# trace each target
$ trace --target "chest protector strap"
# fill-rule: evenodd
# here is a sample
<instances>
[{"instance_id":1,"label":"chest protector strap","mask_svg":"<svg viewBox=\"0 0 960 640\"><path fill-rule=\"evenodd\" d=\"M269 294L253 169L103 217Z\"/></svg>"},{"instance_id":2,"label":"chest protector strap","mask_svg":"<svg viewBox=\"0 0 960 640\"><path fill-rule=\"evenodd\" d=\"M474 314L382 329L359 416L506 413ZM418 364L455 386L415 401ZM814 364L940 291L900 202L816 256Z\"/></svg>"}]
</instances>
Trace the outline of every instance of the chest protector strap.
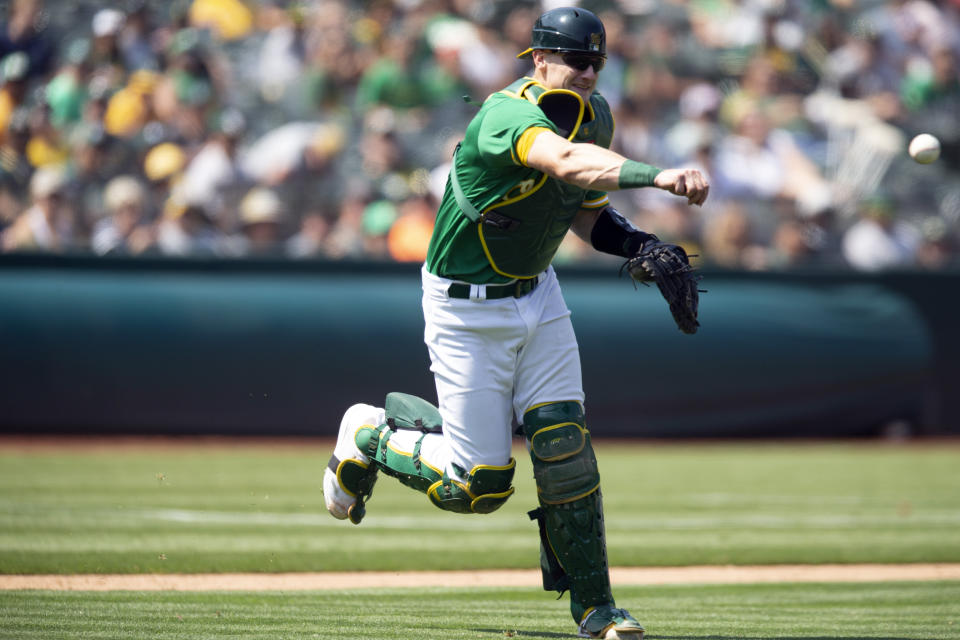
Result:
<instances>
[{"instance_id":1,"label":"chest protector strap","mask_svg":"<svg viewBox=\"0 0 960 640\"><path fill-rule=\"evenodd\" d=\"M456 165L456 157L460 147L460 143L458 143L455 148L453 156L454 159L451 165L451 184L456 201L462 212L473 222L479 222L481 215L477 210L467 199L457 176Z\"/></svg>"}]
</instances>

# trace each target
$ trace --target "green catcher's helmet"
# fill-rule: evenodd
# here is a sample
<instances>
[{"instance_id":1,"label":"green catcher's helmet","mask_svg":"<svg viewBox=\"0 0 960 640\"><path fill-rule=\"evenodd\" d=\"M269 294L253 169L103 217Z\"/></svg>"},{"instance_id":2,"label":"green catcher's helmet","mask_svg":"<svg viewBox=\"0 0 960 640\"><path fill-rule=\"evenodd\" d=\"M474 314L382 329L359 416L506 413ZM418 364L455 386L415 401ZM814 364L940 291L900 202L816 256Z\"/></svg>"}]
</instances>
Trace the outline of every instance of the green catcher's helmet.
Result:
<instances>
[{"instance_id":1,"label":"green catcher's helmet","mask_svg":"<svg viewBox=\"0 0 960 640\"><path fill-rule=\"evenodd\" d=\"M564 7L546 11L538 18L533 27L530 47L516 57L521 58L529 56L533 50L540 49L555 51L565 51L589 53L594 55L605 56L605 29L599 18L593 13L587 10L575 7Z\"/></svg>"}]
</instances>

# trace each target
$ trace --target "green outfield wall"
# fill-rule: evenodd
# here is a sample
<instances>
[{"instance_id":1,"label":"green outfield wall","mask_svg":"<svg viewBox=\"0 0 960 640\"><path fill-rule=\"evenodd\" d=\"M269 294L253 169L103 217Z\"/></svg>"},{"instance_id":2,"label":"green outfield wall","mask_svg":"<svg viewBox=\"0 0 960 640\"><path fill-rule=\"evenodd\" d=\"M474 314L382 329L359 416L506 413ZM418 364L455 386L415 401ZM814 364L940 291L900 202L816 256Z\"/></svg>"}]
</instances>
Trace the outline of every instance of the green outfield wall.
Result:
<instances>
[{"instance_id":1,"label":"green outfield wall","mask_svg":"<svg viewBox=\"0 0 960 640\"><path fill-rule=\"evenodd\" d=\"M334 435L341 413L353 402L379 403L388 391L400 390L436 399L422 332L418 266L305 262L210 261L6 255L0 259L0 431L11 433ZM581 346L589 427L598 437L831 436L873 435L895 427L925 434L960 433L960 339L957 335L960 305L942 292L960 289L960 274L751 273L706 271L701 306L702 331L691 337L677 331L655 287L635 289L612 268L557 268Z\"/></svg>"}]
</instances>

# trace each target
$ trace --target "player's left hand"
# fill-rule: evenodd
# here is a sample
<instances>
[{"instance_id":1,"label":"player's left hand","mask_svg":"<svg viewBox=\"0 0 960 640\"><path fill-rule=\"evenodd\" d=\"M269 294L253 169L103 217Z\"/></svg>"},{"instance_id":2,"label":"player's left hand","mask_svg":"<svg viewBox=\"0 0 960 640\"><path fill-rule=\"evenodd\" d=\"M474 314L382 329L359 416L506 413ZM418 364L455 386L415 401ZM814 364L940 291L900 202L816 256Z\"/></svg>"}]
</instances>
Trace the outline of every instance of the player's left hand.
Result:
<instances>
[{"instance_id":1,"label":"player's left hand","mask_svg":"<svg viewBox=\"0 0 960 640\"><path fill-rule=\"evenodd\" d=\"M699 291L698 284L700 278L691 266L687 254L681 246L662 242L655 236L651 236L636 254L627 260L624 267L634 280L645 283L651 281L655 283L668 304L671 313L678 327L684 334L695 334L699 326L698 317Z\"/></svg>"},{"instance_id":2,"label":"player's left hand","mask_svg":"<svg viewBox=\"0 0 960 640\"><path fill-rule=\"evenodd\" d=\"M654 181L654 186L680 196L686 196L688 204L702 206L709 193L709 182L698 169L686 169L665 169L658 174Z\"/></svg>"}]
</instances>

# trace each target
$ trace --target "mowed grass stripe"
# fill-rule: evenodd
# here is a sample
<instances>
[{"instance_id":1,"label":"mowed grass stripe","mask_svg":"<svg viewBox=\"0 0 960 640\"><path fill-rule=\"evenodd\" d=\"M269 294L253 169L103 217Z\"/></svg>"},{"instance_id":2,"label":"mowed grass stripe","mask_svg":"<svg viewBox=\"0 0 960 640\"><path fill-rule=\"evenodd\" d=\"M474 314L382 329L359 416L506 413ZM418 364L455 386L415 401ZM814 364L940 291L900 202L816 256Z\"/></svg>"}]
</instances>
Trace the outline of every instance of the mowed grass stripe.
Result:
<instances>
[{"instance_id":1,"label":"mowed grass stripe","mask_svg":"<svg viewBox=\"0 0 960 640\"><path fill-rule=\"evenodd\" d=\"M330 442L266 448L199 446L155 449L134 447L62 450L30 449L0 450L0 573L103 573L536 568L540 549L535 526L525 514L536 502L531 467L524 450L518 447L517 493L498 512L480 517L446 513L433 508L424 496L382 477L360 527L334 520L325 513L320 485ZM839 443L799 444L783 443L672 445L597 442L601 470L611 564L623 566L853 562L960 562L960 445L909 446Z\"/></svg>"},{"instance_id":2,"label":"mowed grass stripe","mask_svg":"<svg viewBox=\"0 0 960 640\"><path fill-rule=\"evenodd\" d=\"M575 630L566 599L558 600L540 590L511 588L423 589L354 590L286 593L186 592L60 592L26 591L0 593L0 636L26 639L123 638L127 640L201 638L217 640L229 638L312 639L374 638L380 640L498 640L506 638L572 638ZM850 585L812 584L632 587L617 590L618 603L634 612L647 627L649 640L701 640L835 638L882 640L960 639L960 582L897 582Z\"/></svg>"}]
</instances>

